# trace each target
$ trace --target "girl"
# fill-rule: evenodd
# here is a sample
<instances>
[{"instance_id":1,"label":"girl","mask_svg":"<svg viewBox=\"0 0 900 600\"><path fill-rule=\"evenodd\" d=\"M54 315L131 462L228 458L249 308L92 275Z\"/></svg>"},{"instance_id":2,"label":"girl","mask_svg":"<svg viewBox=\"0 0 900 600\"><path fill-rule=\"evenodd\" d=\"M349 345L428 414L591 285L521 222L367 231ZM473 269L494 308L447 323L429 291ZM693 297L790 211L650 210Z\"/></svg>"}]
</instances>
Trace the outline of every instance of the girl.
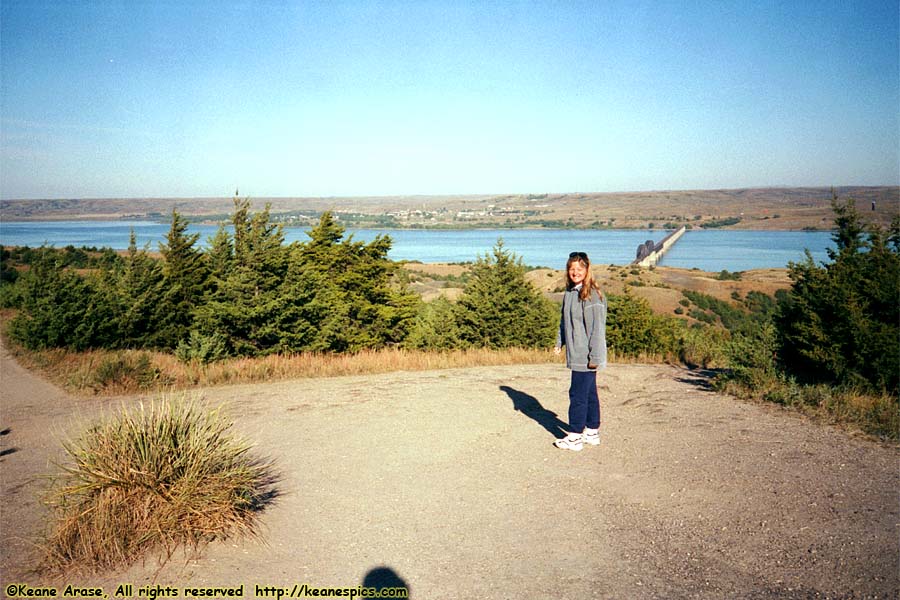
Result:
<instances>
[{"instance_id":1,"label":"girl","mask_svg":"<svg viewBox=\"0 0 900 600\"><path fill-rule=\"evenodd\" d=\"M596 384L596 373L606 367L607 357L605 334L607 302L591 274L589 257L583 252L572 252L566 264L567 288L563 299L561 320L554 351L559 354L563 345L566 349L566 363L571 372L569 419L570 434L554 443L558 448L576 451L582 450L584 444L599 445L600 410Z\"/></svg>"}]
</instances>

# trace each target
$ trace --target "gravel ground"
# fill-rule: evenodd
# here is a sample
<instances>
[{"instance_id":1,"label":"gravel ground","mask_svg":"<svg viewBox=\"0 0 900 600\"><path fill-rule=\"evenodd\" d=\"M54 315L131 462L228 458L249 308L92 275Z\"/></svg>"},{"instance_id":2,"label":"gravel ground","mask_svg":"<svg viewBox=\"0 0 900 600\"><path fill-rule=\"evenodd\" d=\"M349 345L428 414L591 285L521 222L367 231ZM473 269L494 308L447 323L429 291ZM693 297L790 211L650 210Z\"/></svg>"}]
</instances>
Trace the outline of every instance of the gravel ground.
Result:
<instances>
[{"instance_id":1,"label":"gravel ground","mask_svg":"<svg viewBox=\"0 0 900 600\"><path fill-rule=\"evenodd\" d=\"M708 391L702 374L670 366L613 364L599 377L603 417L601 445L578 453L556 450L551 443L563 430L567 406L568 371L557 365L494 367L295 381L206 389L198 393L213 406L225 405L239 432L253 441L258 454L275 460L281 476L277 497L262 513L261 539L229 539L193 552L178 553L162 565L155 557L120 572L50 581L28 571L45 516L38 497L64 436L77 434L98 414L135 399L77 399L22 370L3 349L0 454L3 588L19 582L35 586L101 586L111 599L118 584L148 585L176 588L243 585L244 597L262 596L266 587L293 590L294 584L345 589L387 581L403 582L414 599L594 598L900 598L900 467L897 448L815 423L778 408L747 403Z\"/></svg>"}]
</instances>

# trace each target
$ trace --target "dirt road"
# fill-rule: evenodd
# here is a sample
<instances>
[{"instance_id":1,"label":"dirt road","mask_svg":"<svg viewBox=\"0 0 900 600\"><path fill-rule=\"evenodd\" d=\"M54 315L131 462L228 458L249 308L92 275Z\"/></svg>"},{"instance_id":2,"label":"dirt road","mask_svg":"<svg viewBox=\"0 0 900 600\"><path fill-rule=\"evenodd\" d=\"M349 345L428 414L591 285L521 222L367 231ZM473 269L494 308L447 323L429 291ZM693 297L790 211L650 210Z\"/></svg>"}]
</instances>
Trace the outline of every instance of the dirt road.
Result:
<instances>
[{"instance_id":1,"label":"dirt road","mask_svg":"<svg viewBox=\"0 0 900 600\"><path fill-rule=\"evenodd\" d=\"M281 474L280 495L262 514L262 541L238 539L212 544L200 556L178 555L161 568L152 560L123 572L77 578L69 584L102 586L111 598L117 584L176 586L243 586L244 597L253 597L259 587L356 587L378 575L404 582L414 599L513 598L641 598L898 597L900 593L898 450L813 423L774 407L744 403L706 390L701 375L674 367L615 364L601 376L602 444L577 453L556 450L551 442L565 424L568 371L556 365L496 367L298 381L207 389L201 395L213 405L225 404L241 433L256 442L257 453L275 459ZM44 516L37 498L49 460L59 457L59 437L79 432L93 417L121 403L117 400L74 399L19 368L4 350L0 358L2 511L2 584L61 585L27 573L32 546Z\"/></svg>"}]
</instances>

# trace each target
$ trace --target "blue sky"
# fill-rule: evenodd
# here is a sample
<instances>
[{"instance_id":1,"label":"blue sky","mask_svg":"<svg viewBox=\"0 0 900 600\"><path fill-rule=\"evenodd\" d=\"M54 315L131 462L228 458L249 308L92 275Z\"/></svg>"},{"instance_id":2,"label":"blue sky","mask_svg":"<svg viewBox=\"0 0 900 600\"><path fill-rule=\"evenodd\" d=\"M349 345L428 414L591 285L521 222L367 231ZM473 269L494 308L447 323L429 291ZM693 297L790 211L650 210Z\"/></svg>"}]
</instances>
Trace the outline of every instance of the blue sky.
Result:
<instances>
[{"instance_id":1,"label":"blue sky","mask_svg":"<svg viewBox=\"0 0 900 600\"><path fill-rule=\"evenodd\" d=\"M589 192L777 186L896 185L900 183L900 40L898 3L838 1L580 2L447 1L271 2L89 2L0 0L0 193L1 198L162 197L230 196L236 188L250 197Z\"/></svg>"}]
</instances>

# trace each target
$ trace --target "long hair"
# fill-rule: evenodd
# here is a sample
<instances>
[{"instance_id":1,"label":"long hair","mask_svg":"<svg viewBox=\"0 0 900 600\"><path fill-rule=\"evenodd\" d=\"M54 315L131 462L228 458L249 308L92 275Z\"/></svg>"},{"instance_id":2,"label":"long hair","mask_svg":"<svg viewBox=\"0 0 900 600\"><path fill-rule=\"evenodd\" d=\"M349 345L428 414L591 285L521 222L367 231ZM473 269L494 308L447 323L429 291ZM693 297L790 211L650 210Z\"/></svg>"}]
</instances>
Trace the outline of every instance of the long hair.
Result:
<instances>
[{"instance_id":1,"label":"long hair","mask_svg":"<svg viewBox=\"0 0 900 600\"><path fill-rule=\"evenodd\" d=\"M582 287L579 293L579 298L583 301L589 300L592 289L597 291L602 300L603 294L598 284L594 279L591 271L589 258L582 253L577 256L572 256L567 260L566 267L566 271L567 289L572 289L575 285L571 280L569 276L569 268L574 262L578 262L585 268L586 272Z\"/></svg>"}]
</instances>

